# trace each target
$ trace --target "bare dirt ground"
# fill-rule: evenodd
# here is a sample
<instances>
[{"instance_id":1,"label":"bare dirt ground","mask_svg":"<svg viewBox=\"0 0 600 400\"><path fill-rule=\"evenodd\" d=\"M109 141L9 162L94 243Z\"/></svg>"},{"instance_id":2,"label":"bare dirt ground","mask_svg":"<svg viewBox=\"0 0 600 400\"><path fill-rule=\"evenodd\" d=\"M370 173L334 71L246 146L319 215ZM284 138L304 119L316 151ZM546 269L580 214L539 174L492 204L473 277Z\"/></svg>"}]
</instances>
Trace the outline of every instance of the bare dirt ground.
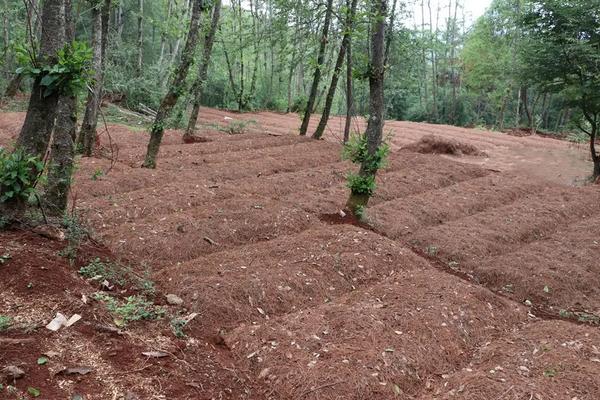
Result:
<instances>
[{"instance_id":1,"label":"bare dirt ground","mask_svg":"<svg viewBox=\"0 0 600 400\"><path fill-rule=\"evenodd\" d=\"M56 399L81 394L87 399L445 399L494 400L597 399L600 395L600 231L599 186L575 186L590 168L585 151L566 142L540 137L518 137L492 132L405 122L386 123L393 149L388 168L378 176L379 187L368 212L369 224L335 224L324 215L337 212L347 197L344 175L352 167L340 159L341 119L332 119L324 142L294 136L300 123L298 116L267 113L240 114L203 108L198 127L206 143L182 144L180 131L167 132L156 170L140 169L147 139L146 133L111 124L111 138L118 146L118 160L108 174L109 159L81 159L77 172L73 203L103 245L88 242L71 263L64 257L65 242L48 240L30 232L0 232L0 255L11 254L0 267L0 314L11 316L16 325L0 335L0 368L13 364L25 370L25 377L11 382L26 399L28 386L41 389L41 398ZM116 327L113 315L92 294L101 289L98 282L81 277L77 270L96 257L119 261L156 283L155 301L164 311L163 318ZM472 157L411 152L421 138L431 135L481 151ZM0 115L0 144L8 145L19 129L23 113L4 113ZM58 312L82 314L82 321L55 334L42 327ZM175 337L170 321L193 313L198 315L185 326L185 337ZM125 284L109 291L121 300L138 293L140 288ZM249 121L242 134L228 135L220 128L239 120ZM87 375L64 375L63 368L87 364L94 369ZM175 294L183 299L183 305L166 304L165 294ZM37 365L37 358L51 351L48 364ZM163 353L158 359L141 354L149 350Z\"/></svg>"}]
</instances>

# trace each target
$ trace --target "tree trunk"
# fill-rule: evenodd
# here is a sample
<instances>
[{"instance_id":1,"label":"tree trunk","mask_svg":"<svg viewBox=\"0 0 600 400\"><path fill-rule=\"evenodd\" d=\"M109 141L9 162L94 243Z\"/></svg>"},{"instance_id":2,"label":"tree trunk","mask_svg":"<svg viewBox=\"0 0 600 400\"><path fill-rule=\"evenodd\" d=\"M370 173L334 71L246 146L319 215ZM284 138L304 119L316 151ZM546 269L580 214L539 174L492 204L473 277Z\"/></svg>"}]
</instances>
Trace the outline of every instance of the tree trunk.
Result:
<instances>
[{"instance_id":1,"label":"tree trunk","mask_svg":"<svg viewBox=\"0 0 600 400\"><path fill-rule=\"evenodd\" d=\"M54 124L55 112L59 94L57 90L44 97L45 88L41 85L42 76L40 76L34 80L28 108L24 123L17 141L17 146L23 149L28 154L43 159L48 147ZM37 61L41 65L54 65L57 60L57 53L65 44L64 19L64 0L45 0L41 16L43 21L39 56Z\"/></svg>"},{"instance_id":2,"label":"tree trunk","mask_svg":"<svg viewBox=\"0 0 600 400\"><path fill-rule=\"evenodd\" d=\"M146 168L156 168L156 159L160 146L164 132L166 120L181 94L183 93L186 79L189 69L193 61L200 25L200 17L203 7L203 0L194 0L192 14L189 27L189 31L180 62L174 73L173 78L168 91L161 103L151 129L151 137L147 149L145 160L142 166Z\"/></svg>"},{"instance_id":3,"label":"tree trunk","mask_svg":"<svg viewBox=\"0 0 600 400\"><path fill-rule=\"evenodd\" d=\"M136 71L138 76L141 75L143 66L143 47L144 43L143 26L144 1L145 0L138 0L138 8L139 16L138 14L137 37L137 43L138 49Z\"/></svg>"},{"instance_id":4,"label":"tree trunk","mask_svg":"<svg viewBox=\"0 0 600 400\"><path fill-rule=\"evenodd\" d=\"M164 29L161 33L161 43L160 50L159 65L162 65L164 59L166 46L167 39L167 35ZM167 14L166 19L168 24L171 18L172 6L172 0L168 0L167 9Z\"/></svg>"},{"instance_id":5,"label":"tree trunk","mask_svg":"<svg viewBox=\"0 0 600 400\"><path fill-rule=\"evenodd\" d=\"M306 136L311 115L316 99L319 83L321 76L321 68L323 64L325 55L326 46L328 39L328 35L331 17L333 9L333 0L327 0L327 3L320 45L317 60L317 64L315 68L312 85L302 123L300 129L300 136Z\"/></svg>"},{"instance_id":6,"label":"tree trunk","mask_svg":"<svg viewBox=\"0 0 600 400\"><path fill-rule=\"evenodd\" d=\"M349 139L351 126L351 121L353 110L353 87L352 54L352 37L350 36L348 41L346 55L346 114L344 130L343 142L347 143Z\"/></svg>"},{"instance_id":7,"label":"tree trunk","mask_svg":"<svg viewBox=\"0 0 600 400\"><path fill-rule=\"evenodd\" d=\"M50 155L46 190L44 196L44 204L49 215L60 217L64 214L67 207L74 165L75 149L74 143L76 134L77 116L76 110L77 100L75 94L64 94L60 93L56 113L56 118ZM68 42L72 42L74 38L74 23L71 15L72 9L71 0L65 0L65 35Z\"/></svg>"},{"instance_id":8,"label":"tree trunk","mask_svg":"<svg viewBox=\"0 0 600 400\"><path fill-rule=\"evenodd\" d=\"M373 9L371 13L373 21L371 41L371 54L369 84L370 89L369 100L369 117L365 134L367 139L367 152L372 158L377 153L382 143L384 119L384 93L385 51L384 47L387 4L387 0L376 0L372 4ZM346 207L353 214L359 216L363 208L367 206L369 200L370 194L351 192ZM359 173L361 177L375 177L379 166L373 167L372 162L366 161L362 163Z\"/></svg>"},{"instance_id":9,"label":"tree trunk","mask_svg":"<svg viewBox=\"0 0 600 400\"><path fill-rule=\"evenodd\" d=\"M22 83L23 77L21 74L15 74L9 82L5 91L5 97L10 98L12 98L16 96L16 95L19 91Z\"/></svg>"},{"instance_id":10,"label":"tree trunk","mask_svg":"<svg viewBox=\"0 0 600 400\"><path fill-rule=\"evenodd\" d=\"M357 4L357 0L353 0L348 10L344 27L344 32L335 66L326 98L325 106L318 126L312 137L315 139L320 139L324 133L329 117L340 73L344 62L345 54L352 32L353 21Z\"/></svg>"},{"instance_id":11,"label":"tree trunk","mask_svg":"<svg viewBox=\"0 0 600 400\"><path fill-rule=\"evenodd\" d=\"M194 96L193 107L185 134L184 135L184 143L188 137L189 138L193 137L196 124L198 117L204 85L207 79L207 74L209 65L215 36L219 22L221 9L221 0L215 0L211 18L211 25L209 31L205 37L202 61L199 68L198 75L193 87L192 92Z\"/></svg>"},{"instance_id":12,"label":"tree trunk","mask_svg":"<svg viewBox=\"0 0 600 400\"><path fill-rule=\"evenodd\" d=\"M101 3L98 4L92 8L91 15L92 20L91 33L91 39L93 54L92 63L92 67L94 71L94 81L88 96L84 116L78 141L78 143L84 156L91 157L93 152L96 135L96 127L101 98L103 77L102 60L102 49L103 37L102 16L103 12Z\"/></svg>"}]
</instances>

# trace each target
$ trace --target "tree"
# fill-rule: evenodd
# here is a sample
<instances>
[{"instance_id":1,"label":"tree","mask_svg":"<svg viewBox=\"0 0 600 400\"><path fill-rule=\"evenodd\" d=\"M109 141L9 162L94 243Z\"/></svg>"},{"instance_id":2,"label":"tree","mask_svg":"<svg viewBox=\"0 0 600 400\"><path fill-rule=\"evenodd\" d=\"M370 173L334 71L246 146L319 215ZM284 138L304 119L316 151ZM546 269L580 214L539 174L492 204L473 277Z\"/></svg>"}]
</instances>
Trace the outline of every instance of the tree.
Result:
<instances>
[{"instance_id":1,"label":"tree","mask_svg":"<svg viewBox=\"0 0 600 400\"><path fill-rule=\"evenodd\" d=\"M389 147L382 145L384 118L384 109L385 37L385 31L387 7L387 0L372 1L371 20L372 27L369 72L369 116L365 133L363 137L353 144L349 145L350 157L353 161L361 163L358 175L349 175L349 184L351 191L346 207L353 215L361 216L375 188L375 179L378 169L382 166Z\"/></svg>"},{"instance_id":2,"label":"tree","mask_svg":"<svg viewBox=\"0 0 600 400\"><path fill-rule=\"evenodd\" d=\"M48 180L44 196L44 205L51 216L62 216L66 210L71 186L71 180L74 167L76 129L77 121L77 103L76 90L63 88L59 93L55 123L49 159ZM74 49L73 45L75 28L72 16L72 7L71 0L64 0L65 35L67 42L71 44L70 48ZM69 54L72 58L75 54Z\"/></svg>"},{"instance_id":3,"label":"tree","mask_svg":"<svg viewBox=\"0 0 600 400\"><path fill-rule=\"evenodd\" d=\"M93 148L96 141L96 129L102 98L103 82L108 36L109 13L111 0L92 0L92 19L91 40L93 52L92 66L94 70L94 78L93 83L88 95L84 116L78 141L83 154L88 157L92 156Z\"/></svg>"},{"instance_id":4,"label":"tree","mask_svg":"<svg viewBox=\"0 0 600 400\"><path fill-rule=\"evenodd\" d=\"M316 99L319 83L321 76L321 69L324 62L326 45L327 45L330 25L331 16L333 11L333 0L327 0L323 27L317 59L310 93L308 99L302 122L300 129L300 135L305 136L307 132L310 119Z\"/></svg>"},{"instance_id":5,"label":"tree","mask_svg":"<svg viewBox=\"0 0 600 400\"><path fill-rule=\"evenodd\" d=\"M315 139L320 139L324 133L330 113L336 90L337 84L344 60L346 51L349 45L352 33L353 22L358 0L352 0L350 5L346 10L346 17L344 25L344 32L333 73L331 78L331 82L329 88L326 98L326 102L324 108L320 121L317 128L312 137Z\"/></svg>"},{"instance_id":6,"label":"tree","mask_svg":"<svg viewBox=\"0 0 600 400\"><path fill-rule=\"evenodd\" d=\"M148 145L145 160L142 166L146 168L156 168L156 159L160 146L164 132L166 120L185 88L185 80L192 63L197 42L200 25L200 16L204 6L202 0L194 0L191 19L190 20L189 31L186 42L179 65L175 71L169 88L160 105L150 131L151 136Z\"/></svg>"},{"instance_id":7,"label":"tree","mask_svg":"<svg viewBox=\"0 0 600 400\"><path fill-rule=\"evenodd\" d=\"M205 37L202 59L199 67L198 74L191 91L194 97L193 102L193 107L189 119L186 131L183 138L184 142L189 141L193 141L195 127L198 117L203 90L207 77L208 69L215 36L219 22L221 7L221 0L215 0L212 10L211 22L209 30Z\"/></svg>"},{"instance_id":8,"label":"tree","mask_svg":"<svg viewBox=\"0 0 600 400\"><path fill-rule=\"evenodd\" d=\"M65 25L64 0L45 0L42 11L42 29L39 56L35 57L31 61L34 78L31 94L25 120L17 141L17 147L22 148L26 154L43 159L49 143L54 125L55 112L59 95L59 90L48 90L47 84L49 79L43 71L50 68L58 62L58 53L66 44L64 27Z\"/></svg>"},{"instance_id":9,"label":"tree","mask_svg":"<svg viewBox=\"0 0 600 400\"><path fill-rule=\"evenodd\" d=\"M596 150L596 141L600 127L600 8L595 0L538 0L532 2L530 11L523 17L523 28L527 38L522 53L524 68L522 72L527 80L538 86L541 91L550 91L562 93L571 105L579 110L576 122L580 129L590 137L589 143L593 167L593 179L600 177L600 155Z\"/></svg>"}]
</instances>

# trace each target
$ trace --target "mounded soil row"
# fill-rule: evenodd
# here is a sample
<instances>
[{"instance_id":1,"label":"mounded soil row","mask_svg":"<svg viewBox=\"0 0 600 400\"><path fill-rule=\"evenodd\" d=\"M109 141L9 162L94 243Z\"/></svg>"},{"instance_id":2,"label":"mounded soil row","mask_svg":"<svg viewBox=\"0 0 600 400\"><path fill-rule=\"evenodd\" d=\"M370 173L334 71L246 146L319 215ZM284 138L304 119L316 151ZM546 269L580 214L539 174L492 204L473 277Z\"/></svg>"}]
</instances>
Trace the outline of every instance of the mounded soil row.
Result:
<instances>
[{"instance_id":1,"label":"mounded soil row","mask_svg":"<svg viewBox=\"0 0 600 400\"><path fill-rule=\"evenodd\" d=\"M397 244L374 233L349 225L328 226L317 223L310 229L298 233L215 253L163 269L156 277L169 290L178 292L203 317L198 323L202 329L215 332L220 328L230 329L241 323L263 322L269 318L313 307L333 300L345 294L372 284L376 284L391 275L403 271L428 268L427 262Z\"/></svg>"},{"instance_id":2,"label":"mounded soil row","mask_svg":"<svg viewBox=\"0 0 600 400\"><path fill-rule=\"evenodd\" d=\"M558 229L554 234L544 239L527 244L513 252L483 259L478 263L468 265L481 283L493 289L504 293L517 301L529 300L535 305L549 305L557 311L564 310L583 311L600 316L600 215L596 215Z\"/></svg>"},{"instance_id":3,"label":"mounded soil row","mask_svg":"<svg viewBox=\"0 0 600 400\"><path fill-rule=\"evenodd\" d=\"M315 147L314 151L297 153L292 151L278 158L268 157L246 160L231 164L227 161L205 164L200 161L192 167L173 170L159 167L156 171L151 169L126 167L118 163L111 172L109 179L91 179L100 170L106 170L111 162L107 160L85 160L77 172L76 179L80 182L78 189L81 198L104 196L128 192L153 187L159 188L167 183L177 183L218 184L224 181L241 179L253 176L262 176L314 167L328 163L339 161L339 153L328 146Z\"/></svg>"},{"instance_id":4,"label":"mounded soil row","mask_svg":"<svg viewBox=\"0 0 600 400\"><path fill-rule=\"evenodd\" d=\"M478 348L469 364L459 371L441 380L431 387L419 400L436 399L450 400L459 398L465 400L511 399L600 399L600 384L597 377L600 360L600 331L596 328L584 327L561 321L538 321L525 326Z\"/></svg>"},{"instance_id":5,"label":"mounded soil row","mask_svg":"<svg viewBox=\"0 0 600 400\"><path fill-rule=\"evenodd\" d=\"M483 289L434 270L400 271L381 282L318 307L277 318L258 324L242 326L226 336L226 343L237 358L239 365L250 370L255 377L280 398L293 399L370 399L411 398L433 384L442 376L461 370L470 360L474 349L512 329L527 317L522 308Z\"/></svg>"},{"instance_id":6,"label":"mounded soil row","mask_svg":"<svg viewBox=\"0 0 600 400\"><path fill-rule=\"evenodd\" d=\"M369 215L377 231L382 232L387 236L394 239L403 238L424 228L439 225L485 211L510 204L525 196L541 191L548 184L542 183L535 183L521 177L502 174L492 174L481 177L465 180L457 180L451 185L425 192L418 191L413 194L377 204L368 210Z\"/></svg>"},{"instance_id":7,"label":"mounded soil row","mask_svg":"<svg viewBox=\"0 0 600 400\"><path fill-rule=\"evenodd\" d=\"M104 231L102 237L112 249L129 259L137 259L152 266L157 270L210 253L250 243L274 239L279 236L302 231L317 223L318 219L296 206L279 202L266 198L241 199L233 198L228 200L205 203L202 208L191 209L180 213L173 213L163 217L143 219L121 225L117 228Z\"/></svg>"},{"instance_id":8,"label":"mounded soil row","mask_svg":"<svg viewBox=\"0 0 600 400\"><path fill-rule=\"evenodd\" d=\"M568 188L549 186L543 191L525 197L508 205L496 208L437 226L419 231L406 237L410 243L446 264L453 262L458 268L470 273L470 267L479 263L486 257L508 253L524 245L544 238L552 234L562 225L574 223L597 213L595 209L598 201L598 192L596 188Z\"/></svg>"}]
</instances>

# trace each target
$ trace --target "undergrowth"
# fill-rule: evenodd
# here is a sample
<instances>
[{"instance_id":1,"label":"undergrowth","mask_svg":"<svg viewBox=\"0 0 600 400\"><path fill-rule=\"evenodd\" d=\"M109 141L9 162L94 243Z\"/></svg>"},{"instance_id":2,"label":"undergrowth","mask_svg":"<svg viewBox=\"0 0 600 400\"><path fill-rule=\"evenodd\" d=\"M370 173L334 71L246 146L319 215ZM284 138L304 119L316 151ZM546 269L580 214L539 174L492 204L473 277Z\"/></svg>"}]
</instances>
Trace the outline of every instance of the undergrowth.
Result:
<instances>
[{"instance_id":1,"label":"undergrowth","mask_svg":"<svg viewBox=\"0 0 600 400\"><path fill-rule=\"evenodd\" d=\"M131 322L143 320L155 320L161 318L165 315L165 310L161 307L148 300L145 296L139 295L130 296L123 299L119 299L107 294L98 292L92 297L98 301L104 303L108 311L113 315L115 324L121 327L125 326Z\"/></svg>"}]
</instances>

